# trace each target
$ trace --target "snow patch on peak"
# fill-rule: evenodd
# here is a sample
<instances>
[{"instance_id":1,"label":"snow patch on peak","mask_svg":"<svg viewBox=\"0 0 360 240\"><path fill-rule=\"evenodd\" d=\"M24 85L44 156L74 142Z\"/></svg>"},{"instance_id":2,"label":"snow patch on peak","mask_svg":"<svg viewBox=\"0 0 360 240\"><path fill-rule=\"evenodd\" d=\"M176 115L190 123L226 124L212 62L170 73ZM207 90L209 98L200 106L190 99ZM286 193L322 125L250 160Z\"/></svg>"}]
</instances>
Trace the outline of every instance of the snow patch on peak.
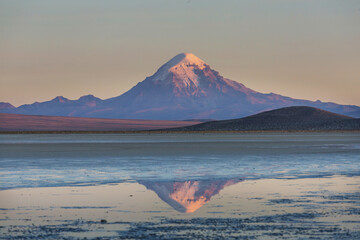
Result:
<instances>
[{"instance_id":1,"label":"snow patch on peak","mask_svg":"<svg viewBox=\"0 0 360 240\"><path fill-rule=\"evenodd\" d=\"M195 86L199 86L198 77L194 72L195 69L202 70L208 66L206 63L192 53L182 53L177 55L170 60L161 67L159 69L151 78L155 81L162 81L167 79L170 73L177 79L181 79L184 86L190 86L192 82Z\"/></svg>"},{"instance_id":2,"label":"snow patch on peak","mask_svg":"<svg viewBox=\"0 0 360 240\"><path fill-rule=\"evenodd\" d=\"M192 53L182 53L177 55L165 64L166 68L170 70L171 69L177 66L184 66L189 67L191 66L196 67L201 69L205 68L206 64L206 63Z\"/></svg>"}]
</instances>

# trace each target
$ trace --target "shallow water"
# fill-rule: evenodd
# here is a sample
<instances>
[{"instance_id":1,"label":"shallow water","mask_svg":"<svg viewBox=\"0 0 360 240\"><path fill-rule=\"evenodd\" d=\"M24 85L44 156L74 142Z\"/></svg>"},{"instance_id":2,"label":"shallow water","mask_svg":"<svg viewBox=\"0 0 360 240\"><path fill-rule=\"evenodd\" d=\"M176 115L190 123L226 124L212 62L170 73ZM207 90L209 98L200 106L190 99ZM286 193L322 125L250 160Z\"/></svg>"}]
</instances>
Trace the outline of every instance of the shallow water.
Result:
<instances>
[{"instance_id":1,"label":"shallow water","mask_svg":"<svg viewBox=\"0 0 360 240\"><path fill-rule=\"evenodd\" d=\"M117 238L226 238L262 239L275 238L335 238L351 239L360 238L360 133L306 133L270 134L136 134L0 135L0 166L1 171L0 194L0 229L2 238L88 238L102 237Z\"/></svg>"}]
</instances>

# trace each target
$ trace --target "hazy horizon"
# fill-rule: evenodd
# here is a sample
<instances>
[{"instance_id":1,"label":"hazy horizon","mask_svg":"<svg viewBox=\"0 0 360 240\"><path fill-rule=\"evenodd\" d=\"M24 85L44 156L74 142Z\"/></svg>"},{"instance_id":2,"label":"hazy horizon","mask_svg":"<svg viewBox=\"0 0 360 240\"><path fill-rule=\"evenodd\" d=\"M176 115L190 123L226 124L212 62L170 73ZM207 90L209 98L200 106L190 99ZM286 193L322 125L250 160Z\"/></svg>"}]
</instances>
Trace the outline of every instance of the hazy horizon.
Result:
<instances>
[{"instance_id":1,"label":"hazy horizon","mask_svg":"<svg viewBox=\"0 0 360 240\"><path fill-rule=\"evenodd\" d=\"M294 98L360 105L358 93L360 86L359 76L360 56L360 1L349 1L324 0L314 1L231 1L178 0L174 1L88 1L84 2L62 1L15 1L0 1L0 102L9 102L15 106L40 101L46 101L60 95L70 99L77 99L81 96L91 94L103 99L118 96L153 74L162 65L180 52L191 52L200 58L225 77L237 81L254 90L266 93L272 92Z\"/></svg>"}]
</instances>

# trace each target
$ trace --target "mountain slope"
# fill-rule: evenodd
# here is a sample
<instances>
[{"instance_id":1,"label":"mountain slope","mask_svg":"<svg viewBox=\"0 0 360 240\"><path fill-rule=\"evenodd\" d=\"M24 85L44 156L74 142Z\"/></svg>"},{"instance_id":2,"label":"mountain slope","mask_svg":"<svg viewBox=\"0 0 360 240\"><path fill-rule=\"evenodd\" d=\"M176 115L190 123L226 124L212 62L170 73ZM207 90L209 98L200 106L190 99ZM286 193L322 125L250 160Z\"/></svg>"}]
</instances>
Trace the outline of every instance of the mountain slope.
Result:
<instances>
[{"instance_id":1,"label":"mountain slope","mask_svg":"<svg viewBox=\"0 0 360 240\"><path fill-rule=\"evenodd\" d=\"M241 83L225 78L203 61L191 53L183 53L176 56L159 68L157 72L118 97L102 100L91 95L82 97L77 100L70 100L62 97L58 97L50 101L21 106L14 109L0 109L0 112L27 114L91 117L112 118L170 120L199 119L229 119L242 117L268 110L291 106L309 106L355 117L360 117L360 107L351 105L341 105L333 103L326 103L319 101L311 101L291 98L272 93L268 94L261 93L248 88Z\"/></svg>"},{"instance_id":2,"label":"mountain slope","mask_svg":"<svg viewBox=\"0 0 360 240\"><path fill-rule=\"evenodd\" d=\"M11 104L6 102L5 102L0 102L0 110L11 110L16 108Z\"/></svg>"},{"instance_id":3,"label":"mountain slope","mask_svg":"<svg viewBox=\"0 0 360 240\"><path fill-rule=\"evenodd\" d=\"M223 119L236 118L246 116L266 110L289 106L300 105L311 106L320 108L338 113L345 114L359 110L360 108L356 106L347 106L330 103L324 103L319 101L313 102L305 100L300 100L282 96L273 93L267 94L260 93L248 88L242 84L223 77L203 61L191 53L184 53L176 56L168 62L163 65L156 73L138 84L127 92L120 96L106 100L106 104L110 108L101 112L105 117L111 117L115 116L119 118L127 117L129 118L152 119L201 119L205 118L218 119ZM115 113L113 109L119 109Z\"/></svg>"},{"instance_id":4,"label":"mountain slope","mask_svg":"<svg viewBox=\"0 0 360 240\"><path fill-rule=\"evenodd\" d=\"M161 119L165 118L174 119L181 119L218 118L225 115L220 110L226 105L231 105L235 99L241 101L247 98L250 93L257 93L237 82L226 79L221 76L201 60L192 54L180 54L165 64L152 76L145 79L130 90L122 95L118 97L107 100L112 109L117 106L122 106L121 111L118 112L120 118L124 114L132 118L138 118L151 119L156 118ZM111 116L114 114L109 110ZM241 110L246 112L246 108Z\"/></svg>"},{"instance_id":5,"label":"mountain slope","mask_svg":"<svg viewBox=\"0 0 360 240\"><path fill-rule=\"evenodd\" d=\"M357 119L346 116L333 113L319 109L310 107L298 106L300 107L288 107L264 112L244 118L219 121L212 121L192 126L179 128L174 130L195 131L251 131L272 130L276 131L301 130L360 130L360 119Z\"/></svg>"}]
</instances>

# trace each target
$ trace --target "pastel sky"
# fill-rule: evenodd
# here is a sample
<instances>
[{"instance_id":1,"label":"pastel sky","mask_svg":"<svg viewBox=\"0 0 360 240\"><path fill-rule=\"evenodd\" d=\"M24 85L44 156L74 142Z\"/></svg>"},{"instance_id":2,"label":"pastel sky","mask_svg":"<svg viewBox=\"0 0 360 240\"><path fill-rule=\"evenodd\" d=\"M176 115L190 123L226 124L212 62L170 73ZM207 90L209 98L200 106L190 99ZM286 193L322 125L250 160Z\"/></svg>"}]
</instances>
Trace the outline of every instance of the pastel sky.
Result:
<instances>
[{"instance_id":1,"label":"pastel sky","mask_svg":"<svg viewBox=\"0 0 360 240\"><path fill-rule=\"evenodd\" d=\"M104 1L92 0L31 0L0 0L0 101L10 102L16 106L21 104L48 100L60 95L72 99L76 99L83 95L92 94L101 98L107 98L120 95L142 80L151 75L163 64L177 54L183 52L191 52L203 60L225 77L238 81L255 90L262 92L272 92L303 99L329 101L346 104L360 105L360 0L354 0L224 0L131 0L127 1L113 0Z\"/></svg>"}]
</instances>

